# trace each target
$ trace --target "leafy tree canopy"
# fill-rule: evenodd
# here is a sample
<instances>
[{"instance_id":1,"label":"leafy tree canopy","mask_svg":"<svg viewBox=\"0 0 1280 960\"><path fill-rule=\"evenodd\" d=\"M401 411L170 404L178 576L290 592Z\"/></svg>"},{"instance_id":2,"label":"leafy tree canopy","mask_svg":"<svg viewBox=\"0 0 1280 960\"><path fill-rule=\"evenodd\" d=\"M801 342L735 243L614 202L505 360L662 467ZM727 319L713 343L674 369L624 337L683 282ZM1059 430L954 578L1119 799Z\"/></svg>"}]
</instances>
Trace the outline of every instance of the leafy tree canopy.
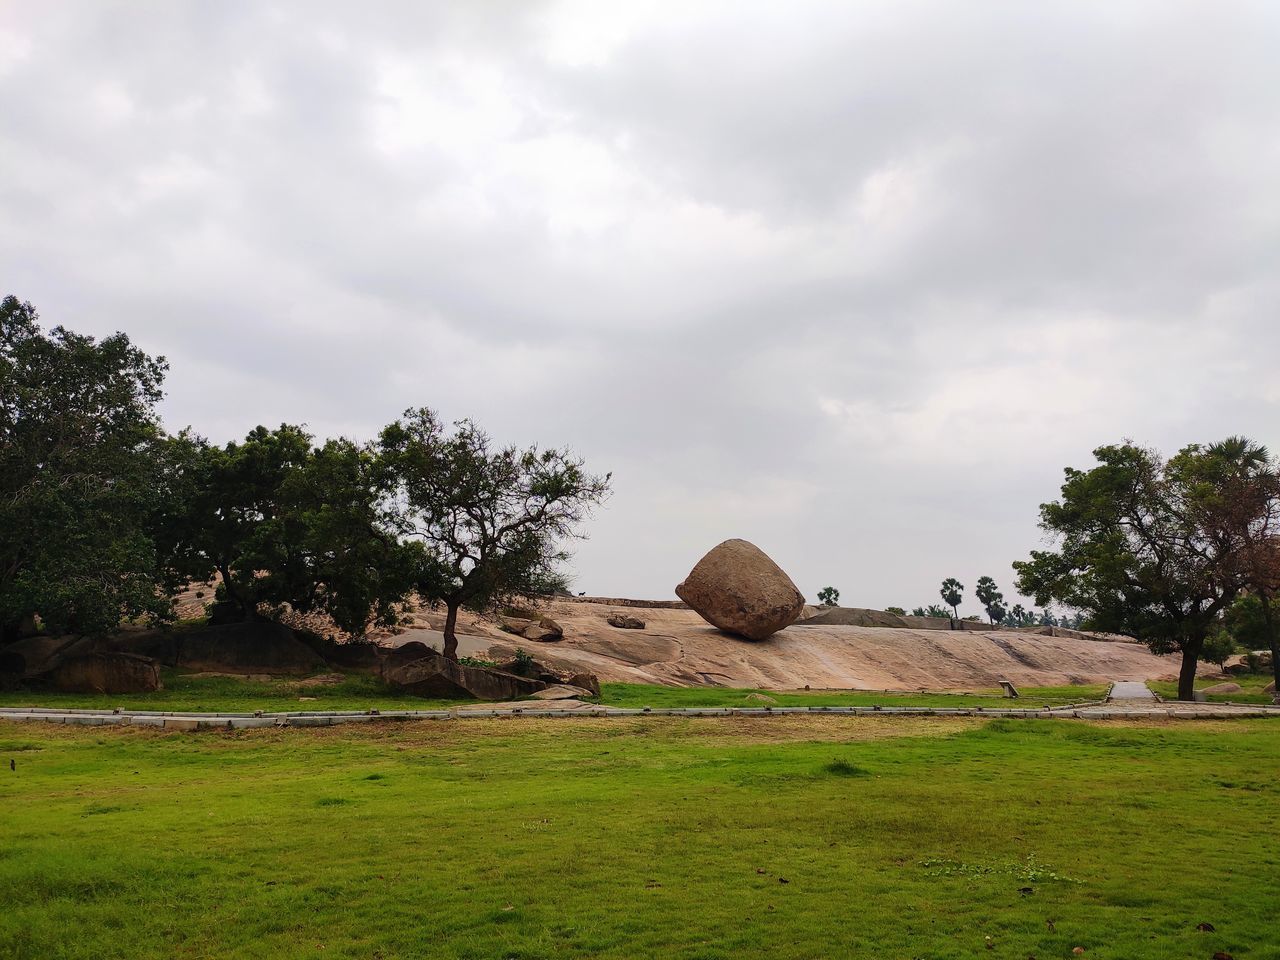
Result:
<instances>
[{"instance_id":1,"label":"leafy tree canopy","mask_svg":"<svg viewBox=\"0 0 1280 960\"><path fill-rule=\"evenodd\" d=\"M285 424L276 429L256 428L242 441L218 447L186 434L172 439L168 449L175 479L165 536L166 552L173 557L178 581L221 575L219 597L245 617L255 616L261 606L327 613L341 629L359 635L371 623L389 625L396 621L398 608L412 588L423 558L421 546L400 543L381 509L375 452L344 439L330 440L317 449L303 428Z\"/></svg>"},{"instance_id":2,"label":"leafy tree canopy","mask_svg":"<svg viewBox=\"0 0 1280 960\"><path fill-rule=\"evenodd\" d=\"M419 594L446 606L445 654L457 659L456 619L459 608L486 609L524 595L545 593L566 583L560 566L566 558L562 541L579 536L579 526L609 492L610 477L588 474L582 461L563 449L500 447L474 423L464 420L447 429L430 409L407 410L403 418L384 429L378 443L383 488L398 533L423 545L425 559L418 577Z\"/></svg>"},{"instance_id":3,"label":"leafy tree canopy","mask_svg":"<svg viewBox=\"0 0 1280 960\"><path fill-rule=\"evenodd\" d=\"M943 581L940 591L941 597L947 605L951 607L951 616L958 618L958 606L963 597L964 585L954 578L948 578Z\"/></svg>"},{"instance_id":4,"label":"leafy tree canopy","mask_svg":"<svg viewBox=\"0 0 1280 960\"><path fill-rule=\"evenodd\" d=\"M1043 604L1053 600L1081 610L1096 629L1131 633L1159 652L1182 651L1179 698L1191 699L1196 663L1210 629L1247 583L1242 561L1249 530L1266 498L1257 496L1274 472L1265 449L1238 437L1210 446L1190 445L1166 462L1153 451L1128 443L1095 449L1096 466L1086 471L1067 468L1060 499L1041 506L1041 527L1059 540L1057 550L1033 551L1030 560L1015 563L1019 590Z\"/></svg>"},{"instance_id":5,"label":"leafy tree canopy","mask_svg":"<svg viewBox=\"0 0 1280 960\"><path fill-rule=\"evenodd\" d=\"M22 622L37 614L52 630L97 633L113 629L123 617L167 614L168 602L157 589L157 556L150 534L158 482L154 452L161 433L155 410L167 368L164 358L152 358L134 346L122 332L99 340L57 327L43 332L33 307L10 296L0 302L0 625L4 640L14 639Z\"/></svg>"}]
</instances>

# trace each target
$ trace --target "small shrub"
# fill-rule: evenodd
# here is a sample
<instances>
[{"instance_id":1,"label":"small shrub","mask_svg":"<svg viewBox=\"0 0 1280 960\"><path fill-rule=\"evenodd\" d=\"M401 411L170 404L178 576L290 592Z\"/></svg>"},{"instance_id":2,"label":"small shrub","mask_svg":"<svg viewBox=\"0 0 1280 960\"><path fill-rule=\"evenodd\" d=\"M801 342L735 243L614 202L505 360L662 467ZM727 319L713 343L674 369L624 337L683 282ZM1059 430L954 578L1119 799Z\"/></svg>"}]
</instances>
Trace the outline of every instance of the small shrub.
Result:
<instances>
[{"instance_id":1,"label":"small shrub","mask_svg":"<svg viewBox=\"0 0 1280 960\"><path fill-rule=\"evenodd\" d=\"M517 648L515 653L513 662L514 666L513 672L525 676L529 675L534 671L535 665L535 661L531 655L521 648Z\"/></svg>"},{"instance_id":2,"label":"small shrub","mask_svg":"<svg viewBox=\"0 0 1280 960\"><path fill-rule=\"evenodd\" d=\"M869 771L855 765L844 759L836 759L824 765L823 771L829 775L843 777L862 777L870 775Z\"/></svg>"}]
</instances>

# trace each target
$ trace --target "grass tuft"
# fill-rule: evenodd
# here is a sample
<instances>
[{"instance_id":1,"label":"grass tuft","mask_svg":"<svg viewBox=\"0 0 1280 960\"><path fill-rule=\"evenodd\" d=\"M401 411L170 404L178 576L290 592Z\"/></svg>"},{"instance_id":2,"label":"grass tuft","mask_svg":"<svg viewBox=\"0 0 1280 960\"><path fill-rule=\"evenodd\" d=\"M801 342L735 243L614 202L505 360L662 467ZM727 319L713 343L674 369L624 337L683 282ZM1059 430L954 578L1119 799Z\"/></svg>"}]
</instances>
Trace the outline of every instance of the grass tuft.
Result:
<instances>
[{"instance_id":1,"label":"grass tuft","mask_svg":"<svg viewBox=\"0 0 1280 960\"><path fill-rule=\"evenodd\" d=\"M844 759L835 759L826 764L821 768L825 773L832 776L852 778L871 776L869 771Z\"/></svg>"}]
</instances>

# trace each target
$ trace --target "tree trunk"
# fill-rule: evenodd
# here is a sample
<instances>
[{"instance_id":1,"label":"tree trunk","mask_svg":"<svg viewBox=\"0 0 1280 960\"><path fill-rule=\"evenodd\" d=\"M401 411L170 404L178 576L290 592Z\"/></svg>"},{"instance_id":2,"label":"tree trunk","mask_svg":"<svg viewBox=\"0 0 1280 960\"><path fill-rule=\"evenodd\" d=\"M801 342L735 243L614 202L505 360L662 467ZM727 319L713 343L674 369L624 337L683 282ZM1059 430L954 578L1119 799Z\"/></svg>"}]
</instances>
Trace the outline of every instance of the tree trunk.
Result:
<instances>
[{"instance_id":1,"label":"tree trunk","mask_svg":"<svg viewBox=\"0 0 1280 960\"><path fill-rule=\"evenodd\" d=\"M1269 597L1261 594L1260 599L1262 607L1269 648L1272 658L1272 671L1275 684L1275 692L1273 697L1280 700L1280 640L1277 636Z\"/></svg>"},{"instance_id":2,"label":"tree trunk","mask_svg":"<svg viewBox=\"0 0 1280 960\"><path fill-rule=\"evenodd\" d=\"M458 640L455 632L458 610L458 604L450 601L447 605L447 614L443 632L444 636L444 656L449 660L457 661Z\"/></svg>"},{"instance_id":3,"label":"tree trunk","mask_svg":"<svg viewBox=\"0 0 1280 960\"><path fill-rule=\"evenodd\" d=\"M1203 637L1189 638L1184 641L1178 683L1178 700L1183 701L1194 701L1194 683L1196 675L1196 669L1203 643Z\"/></svg>"}]
</instances>

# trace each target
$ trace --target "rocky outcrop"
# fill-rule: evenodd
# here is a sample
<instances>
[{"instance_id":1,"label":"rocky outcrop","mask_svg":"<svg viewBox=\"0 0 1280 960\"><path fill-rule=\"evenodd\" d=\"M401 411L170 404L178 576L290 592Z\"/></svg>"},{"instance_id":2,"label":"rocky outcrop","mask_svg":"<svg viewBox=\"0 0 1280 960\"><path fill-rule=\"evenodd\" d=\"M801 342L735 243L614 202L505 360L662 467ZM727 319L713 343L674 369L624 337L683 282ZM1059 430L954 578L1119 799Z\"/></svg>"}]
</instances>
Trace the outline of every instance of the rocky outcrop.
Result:
<instances>
[{"instance_id":1,"label":"rocky outcrop","mask_svg":"<svg viewBox=\"0 0 1280 960\"><path fill-rule=\"evenodd\" d=\"M795 621L804 607L804 598L786 573L758 547L744 540L732 539L719 544L704 556L674 592L708 622L721 629L754 640L762 640Z\"/></svg>"},{"instance_id":2,"label":"rocky outcrop","mask_svg":"<svg viewBox=\"0 0 1280 960\"><path fill-rule=\"evenodd\" d=\"M506 631L535 642L554 642L563 639L563 629L559 623L547 617L527 617L505 616L500 619L502 626Z\"/></svg>"},{"instance_id":3,"label":"rocky outcrop","mask_svg":"<svg viewBox=\"0 0 1280 960\"><path fill-rule=\"evenodd\" d=\"M124 632L105 641L110 649L150 657L165 665L189 670L288 675L308 675L324 671L327 665L324 659L299 639L292 629L276 622L254 620L188 629Z\"/></svg>"},{"instance_id":4,"label":"rocky outcrop","mask_svg":"<svg viewBox=\"0 0 1280 960\"><path fill-rule=\"evenodd\" d=\"M831 607L816 615L799 621L797 625L837 625L904 628L908 625L901 616L883 611L859 608Z\"/></svg>"},{"instance_id":5,"label":"rocky outcrop","mask_svg":"<svg viewBox=\"0 0 1280 960\"><path fill-rule=\"evenodd\" d=\"M560 624L550 618L544 617L526 627L522 634L527 639L537 642L556 642L563 638L564 631Z\"/></svg>"},{"instance_id":6,"label":"rocky outcrop","mask_svg":"<svg viewBox=\"0 0 1280 960\"><path fill-rule=\"evenodd\" d=\"M54 688L66 692L112 694L141 693L156 691L162 687L158 662L151 658L122 652L92 652L67 658L41 678Z\"/></svg>"},{"instance_id":7,"label":"rocky outcrop","mask_svg":"<svg viewBox=\"0 0 1280 960\"><path fill-rule=\"evenodd\" d=\"M619 629L644 629L646 625L645 621L633 616L615 613L606 618L609 625Z\"/></svg>"},{"instance_id":8,"label":"rocky outcrop","mask_svg":"<svg viewBox=\"0 0 1280 960\"><path fill-rule=\"evenodd\" d=\"M586 698L593 696L589 690L566 684L553 684L529 696L535 700L574 700Z\"/></svg>"},{"instance_id":9,"label":"rocky outcrop","mask_svg":"<svg viewBox=\"0 0 1280 960\"><path fill-rule=\"evenodd\" d=\"M601 691L599 678L595 674L587 673L579 673L571 675L565 682L570 686L583 689L589 692L590 696L597 698L601 696Z\"/></svg>"},{"instance_id":10,"label":"rocky outcrop","mask_svg":"<svg viewBox=\"0 0 1280 960\"><path fill-rule=\"evenodd\" d=\"M384 669L384 678L388 684L402 692L423 697L447 699L472 698L486 700L502 700L529 696L549 686L546 682L495 669L464 665L434 653L421 659L389 665Z\"/></svg>"},{"instance_id":11,"label":"rocky outcrop","mask_svg":"<svg viewBox=\"0 0 1280 960\"><path fill-rule=\"evenodd\" d=\"M81 637L38 635L20 640L5 647L3 653L9 669L21 677L29 678L48 673L77 649L87 650L91 645Z\"/></svg>"},{"instance_id":12,"label":"rocky outcrop","mask_svg":"<svg viewBox=\"0 0 1280 960\"><path fill-rule=\"evenodd\" d=\"M1232 682L1225 682L1202 688L1199 692L1208 695L1220 695L1241 692L1242 688L1239 684Z\"/></svg>"}]
</instances>

